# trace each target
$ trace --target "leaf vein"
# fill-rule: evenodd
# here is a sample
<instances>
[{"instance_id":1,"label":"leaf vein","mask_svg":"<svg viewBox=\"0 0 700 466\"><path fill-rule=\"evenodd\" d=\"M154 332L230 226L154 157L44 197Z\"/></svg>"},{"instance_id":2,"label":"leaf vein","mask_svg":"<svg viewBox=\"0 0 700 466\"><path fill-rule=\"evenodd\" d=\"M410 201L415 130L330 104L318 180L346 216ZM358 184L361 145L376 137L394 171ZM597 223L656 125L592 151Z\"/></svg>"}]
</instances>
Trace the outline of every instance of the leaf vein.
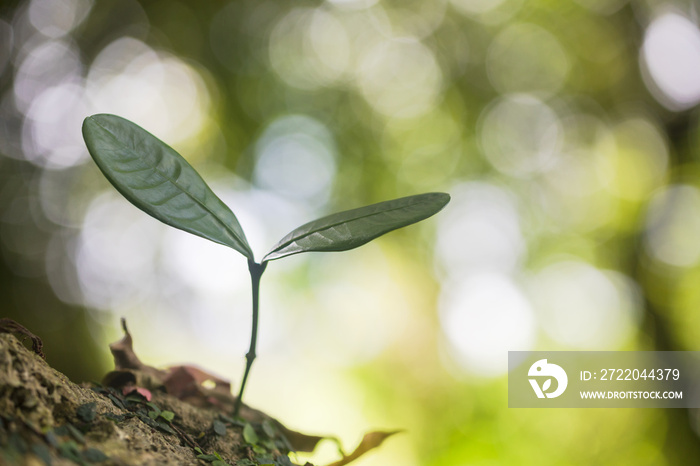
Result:
<instances>
[{"instance_id":1,"label":"leaf vein","mask_svg":"<svg viewBox=\"0 0 700 466\"><path fill-rule=\"evenodd\" d=\"M176 166L181 167L177 174L177 178L173 179L170 175L161 171L159 165L165 154L160 150L156 151L154 155L157 161L155 166L147 160L135 153L135 149L125 144L122 144L118 137L112 132L95 119L92 121L100 127L114 139L118 144L123 146L135 159L142 159L147 166L162 176L191 200L205 212L200 218L202 218L208 214L214 218L216 222L226 231L236 244L246 251L249 258L252 258L252 253L248 245L238 239L238 235L209 208L204 202L199 200L196 196L180 185L177 181L181 173L182 168L178 163ZM132 146L135 146L134 142L132 140Z\"/></svg>"}]
</instances>

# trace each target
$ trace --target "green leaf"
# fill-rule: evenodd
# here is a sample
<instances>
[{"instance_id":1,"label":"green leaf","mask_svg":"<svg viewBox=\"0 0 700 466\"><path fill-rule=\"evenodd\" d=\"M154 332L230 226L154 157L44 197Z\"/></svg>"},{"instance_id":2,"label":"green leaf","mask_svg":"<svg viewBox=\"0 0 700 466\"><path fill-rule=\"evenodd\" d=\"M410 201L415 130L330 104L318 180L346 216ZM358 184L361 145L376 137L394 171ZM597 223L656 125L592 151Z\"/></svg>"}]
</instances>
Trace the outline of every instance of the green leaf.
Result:
<instances>
[{"instance_id":1,"label":"green leaf","mask_svg":"<svg viewBox=\"0 0 700 466\"><path fill-rule=\"evenodd\" d=\"M236 466L257 466L255 465L257 464L249 459L246 458L239 460L236 462Z\"/></svg>"},{"instance_id":2,"label":"green leaf","mask_svg":"<svg viewBox=\"0 0 700 466\"><path fill-rule=\"evenodd\" d=\"M78 446L75 442L71 441L67 441L60 444L58 448L60 455L73 461L81 465L82 461L80 457L80 451Z\"/></svg>"},{"instance_id":3,"label":"green leaf","mask_svg":"<svg viewBox=\"0 0 700 466\"><path fill-rule=\"evenodd\" d=\"M96 402L90 402L82 405L77 408L76 413L79 419L84 422L91 422L95 419L97 414L96 411Z\"/></svg>"},{"instance_id":4,"label":"green leaf","mask_svg":"<svg viewBox=\"0 0 700 466\"><path fill-rule=\"evenodd\" d=\"M82 452L82 457L87 461L93 463L98 463L107 461L109 458L105 453L98 449L94 448L88 448Z\"/></svg>"},{"instance_id":5,"label":"green leaf","mask_svg":"<svg viewBox=\"0 0 700 466\"><path fill-rule=\"evenodd\" d=\"M151 402L144 403L156 413L156 416L160 415L161 411L160 409L155 403ZM139 402L141 401L140 399Z\"/></svg>"},{"instance_id":6,"label":"green leaf","mask_svg":"<svg viewBox=\"0 0 700 466\"><path fill-rule=\"evenodd\" d=\"M71 436L77 441L82 444L86 443L83 433L70 423L66 423L66 427Z\"/></svg>"},{"instance_id":7,"label":"green leaf","mask_svg":"<svg viewBox=\"0 0 700 466\"><path fill-rule=\"evenodd\" d=\"M249 444L254 445L258 443L259 439L254 429L251 424L247 423L246 424L243 429L243 436L245 441Z\"/></svg>"},{"instance_id":8,"label":"green leaf","mask_svg":"<svg viewBox=\"0 0 700 466\"><path fill-rule=\"evenodd\" d=\"M225 424L218 420L214 420L213 423L213 429L216 434L220 436L225 436L226 434L226 428Z\"/></svg>"},{"instance_id":9,"label":"green leaf","mask_svg":"<svg viewBox=\"0 0 700 466\"><path fill-rule=\"evenodd\" d=\"M51 454L51 450L45 445L40 443L36 443L31 445L31 452L47 465L51 465L52 463Z\"/></svg>"},{"instance_id":10,"label":"green leaf","mask_svg":"<svg viewBox=\"0 0 700 466\"><path fill-rule=\"evenodd\" d=\"M174 227L233 248L253 261L253 254L236 216L211 190L192 166L172 148L132 122L114 115L100 114L85 118L82 129L83 136L89 152L104 175L124 197L137 207L159 220Z\"/></svg>"},{"instance_id":11,"label":"green leaf","mask_svg":"<svg viewBox=\"0 0 700 466\"><path fill-rule=\"evenodd\" d=\"M274 439L276 437L277 433L276 429L272 423L269 419L267 419L262 422L262 427L264 432L270 439Z\"/></svg>"},{"instance_id":12,"label":"green leaf","mask_svg":"<svg viewBox=\"0 0 700 466\"><path fill-rule=\"evenodd\" d=\"M161 429L163 431L171 434L176 435L177 433L170 425L164 422L157 422L157 427Z\"/></svg>"},{"instance_id":13,"label":"green leaf","mask_svg":"<svg viewBox=\"0 0 700 466\"><path fill-rule=\"evenodd\" d=\"M160 417L161 417L167 421L170 422L174 419L175 415L173 412L165 410L160 413Z\"/></svg>"},{"instance_id":14,"label":"green leaf","mask_svg":"<svg viewBox=\"0 0 700 466\"><path fill-rule=\"evenodd\" d=\"M433 215L442 209L450 200L450 195L443 193L426 193L383 202L330 215L310 222L294 230L286 236L263 258L263 262L277 259L298 253L314 251L344 251L358 247L388 232L417 222Z\"/></svg>"}]
</instances>

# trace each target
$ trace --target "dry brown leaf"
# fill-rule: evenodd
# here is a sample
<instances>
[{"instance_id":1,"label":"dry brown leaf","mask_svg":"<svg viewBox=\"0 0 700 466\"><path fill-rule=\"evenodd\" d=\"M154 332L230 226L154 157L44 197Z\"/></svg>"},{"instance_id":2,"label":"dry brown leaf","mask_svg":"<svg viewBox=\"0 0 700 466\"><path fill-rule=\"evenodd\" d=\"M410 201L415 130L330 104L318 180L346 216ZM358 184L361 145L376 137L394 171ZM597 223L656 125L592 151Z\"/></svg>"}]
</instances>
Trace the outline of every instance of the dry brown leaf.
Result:
<instances>
[{"instance_id":1,"label":"dry brown leaf","mask_svg":"<svg viewBox=\"0 0 700 466\"><path fill-rule=\"evenodd\" d=\"M133 341L126 325L126 320L122 317L121 322L125 336L120 340L109 345L110 350L113 356L115 364L115 371L139 371L149 375L162 383L163 379L167 376L167 372L155 368L142 363L133 350Z\"/></svg>"},{"instance_id":2,"label":"dry brown leaf","mask_svg":"<svg viewBox=\"0 0 700 466\"><path fill-rule=\"evenodd\" d=\"M4 333L17 334L22 336L21 340L28 337L32 342L32 350L44 360L45 356L42 350L43 344L41 339L26 328L12 319L8 318L0 318L0 333Z\"/></svg>"},{"instance_id":3,"label":"dry brown leaf","mask_svg":"<svg viewBox=\"0 0 700 466\"><path fill-rule=\"evenodd\" d=\"M288 429L278 421L274 419L272 419L276 426L283 434L293 448L294 451L307 452L312 452L320 441L327 437L309 435Z\"/></svg>"},{"instance_id":4,"label":"dry brown leaf","mask_svg":"<svg viewBox=\"0 0 700 466\"><path fill-rule=\"evenodd\" d=\"M366 434L356 449L349 455L345 456L340 460L327 466L344 466L357 459L369 451L381 445L385 439L402 431L393 431L391 432L371 432Z\"/></svg>"},{"instance_id":5,"label":"dry brown leaf","mask_svg":"<svg viewBox=\"0 0 700 466\"><path fill-rule=\"evenodd\" d=\"M231 385L228 381L208 373L197 367L190 365L183 365L170 367L164 381L167 392L181 399L193 396L213 394L230 395L231 391ZM209 381L215 385L211 388L205 387Z\"/></svg>"},{"instance_id":6,"label":"dry brown leaf","mask_svg":"<svg viewBox=\"0 0 700 466\"><path fill-rule=\"evenodd\" d=\"M141 396L148 401L152 401L152 393L148 389L141 387L126 387L122 390L122 394L126 396L132 394L137 394Z\"/></svg>"},{"instance_id":7,"label":"dry brown leaf","mask_svg":"<svg viewBox=\"0 0 700 466\"><path fill-rule=\"evenodd\" d=\"M125 337L109 346L115 361L115 370L107 374L102 381L104 385L120 389L136 390L143 389L151 390L164 388L169 394L198 407L215 407L232 416L237 398L232 394L230 382L192 365L173 366L164 371L145 364L138 358L133 349L133 341L126 325L125 319L121 319ZM285 437L293 451L311 452L323 437L308 435L289 429L275 419L260 411L243 404L239 416L248 422L261 423L266 420L272 422ZM208 382L213 382L213 387L207 387Z\"/></svg>"}]
</instances>

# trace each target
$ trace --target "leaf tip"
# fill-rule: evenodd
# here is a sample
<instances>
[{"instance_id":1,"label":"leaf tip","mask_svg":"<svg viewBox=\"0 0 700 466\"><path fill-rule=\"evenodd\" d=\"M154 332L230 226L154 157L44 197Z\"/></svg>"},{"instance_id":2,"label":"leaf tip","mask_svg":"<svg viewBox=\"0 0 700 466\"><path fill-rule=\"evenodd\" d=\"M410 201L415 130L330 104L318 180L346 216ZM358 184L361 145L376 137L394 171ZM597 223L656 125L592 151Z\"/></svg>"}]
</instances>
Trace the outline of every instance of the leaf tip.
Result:
<instances>
[{"instance_id":1,"label":"leaf tip","mask_svg":"<svg viewBox=\"0 0 700 466\"><path fill-rule=\"evenodd\" d=\"M442 192L434 192L436 193L431 193L437 201L441 203L443 207L449 203L451 199L451 198L450 194Z\"/></svg>"},{"instance_id":2,"label":"leaf tip","mask_svg":"<svg viewBox=\"0 0 700 466\"><path fill-rule=\"evenodd\" d=\"M84 118L84 119L81 127L84 138L89 128L89 125L93 123L92 116L88 116Z\"/></svg>"}]
</instances>

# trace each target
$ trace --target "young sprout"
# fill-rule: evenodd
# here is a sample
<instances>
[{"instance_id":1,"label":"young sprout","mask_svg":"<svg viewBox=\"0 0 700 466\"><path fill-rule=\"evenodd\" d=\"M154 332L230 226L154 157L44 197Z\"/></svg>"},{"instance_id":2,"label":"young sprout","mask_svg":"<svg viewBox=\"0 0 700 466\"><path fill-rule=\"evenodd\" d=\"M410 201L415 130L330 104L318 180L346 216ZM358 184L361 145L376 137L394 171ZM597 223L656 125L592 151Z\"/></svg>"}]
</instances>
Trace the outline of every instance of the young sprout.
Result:
<instances>
[{"instance_id":1,"label":"young sprout","mask_svg":"<svg viewBox=\"0 0 700 466\"><path fill-rule=\"evenodd\" d=\"M104 175L123 196L138 208L166 224L232 248L246 257L251 278L253 315L250 347L246 357L245 370L234 410L236 416L239 412L247 379L256 354L260 280L269 262L302 252L323 251L344 251L358 247L388 232L426 219L441 210L451 199L446 193L428 193L406 197L333 214L310 222L295 229L279 241L263 258L261 262L256 262L245 235L234 213L213 192L193 167L172 148L132 122L114 115L98 114L85 118L82 128L83 136L89 152Z\"/></svg>"}]
</instances>

